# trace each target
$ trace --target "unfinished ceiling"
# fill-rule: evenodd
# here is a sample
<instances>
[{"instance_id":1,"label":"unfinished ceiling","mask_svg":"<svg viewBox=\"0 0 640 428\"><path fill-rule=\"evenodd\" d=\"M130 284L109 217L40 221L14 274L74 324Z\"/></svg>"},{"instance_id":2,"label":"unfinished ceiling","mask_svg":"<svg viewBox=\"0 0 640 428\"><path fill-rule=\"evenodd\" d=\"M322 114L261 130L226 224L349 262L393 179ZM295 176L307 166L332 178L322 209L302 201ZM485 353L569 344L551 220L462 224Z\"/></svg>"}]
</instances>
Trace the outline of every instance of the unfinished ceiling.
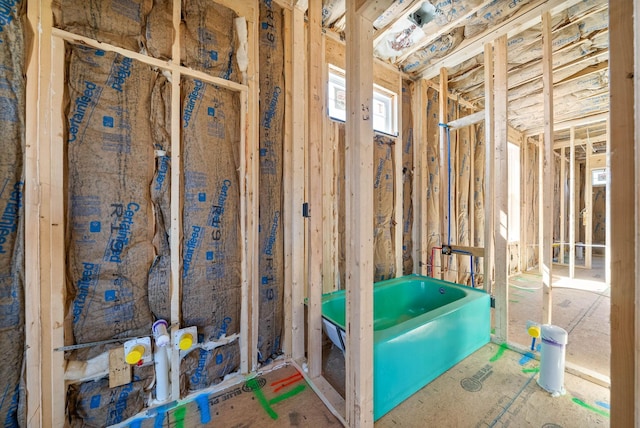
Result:
<instances>
[{"instance_id":1,"label":"unfinished ceiling","mask_svg":"<svg viewBox=\"0 0 640 428\"><path fill-rule=\"evenodd\" d=\"M554 120L559 123L601 114L609 111L608 76L608 2L604 0L428 0L396 0L374 23L375 33L374 50L377 57L396 66L412 78L432 79L438 75L441 67L447 68L449 79L449 90L480 109L484 107L484 81L483 52L484 44L503 34L508 34L508 72L509 121L511 126L528 135L537 135L543 130L542 62L542 34L540 18L542 12L549 9L552 14L552 31L554 98ZM345 30L345 0L323 0L323 26L340 34ZM605 120L589 126L591 136L605 133Z\"/></svg>"}]
</instances>

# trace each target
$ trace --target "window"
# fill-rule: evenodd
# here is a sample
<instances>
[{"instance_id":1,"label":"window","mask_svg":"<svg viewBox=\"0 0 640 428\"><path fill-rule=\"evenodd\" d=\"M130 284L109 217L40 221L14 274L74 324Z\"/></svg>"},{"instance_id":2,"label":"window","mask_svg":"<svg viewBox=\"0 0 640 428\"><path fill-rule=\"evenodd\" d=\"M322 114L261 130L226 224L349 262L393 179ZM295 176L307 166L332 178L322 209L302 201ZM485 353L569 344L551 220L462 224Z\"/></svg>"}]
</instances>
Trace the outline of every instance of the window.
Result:
<instances>
[{"instance_id":1,"label":"window","mask_svg":"<svg viewBox=\"0 0 640 428\"><path fill-rule=\"evenodd\" d=\"M373 93L372 112L373 129L379 132L396 136L397 132L396 94L378 86L374 85ZM341 121L346 121L346 83L343 71L333 66L330 66L328 88L328 114L333 119Z\"/></svg>"},{"instance_id":2,"label":"window","mask_svg":"<svg viewBox=\"0 0 640 428\"><path fill-rule=\"evenodd\" d=\"M515 144L508 143L508 205L509 209L508 216L508 242L515 242L520 240L520 154L520 147Z\"/></svg>"},{"instance_id":3,"label":"window","mask_svg":"<svg viewBox=\"0 0 640 428\"><path fill-rule=\"evenodd\" d=\"M608 172L608 168L599 168L597 169L593 169L591 170L592 178L592 185L593 187L600 186L605 186L607 181Z\"/></svg>"}]
</instances>

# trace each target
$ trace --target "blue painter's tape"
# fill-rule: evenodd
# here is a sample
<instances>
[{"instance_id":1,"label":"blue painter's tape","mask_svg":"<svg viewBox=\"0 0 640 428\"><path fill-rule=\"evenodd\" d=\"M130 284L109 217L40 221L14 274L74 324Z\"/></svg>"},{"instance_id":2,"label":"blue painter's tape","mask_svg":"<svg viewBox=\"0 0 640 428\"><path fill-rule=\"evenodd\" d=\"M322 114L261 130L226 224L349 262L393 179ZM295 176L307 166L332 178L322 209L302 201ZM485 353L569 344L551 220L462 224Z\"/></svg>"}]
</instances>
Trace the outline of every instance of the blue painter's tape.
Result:
<instances>
[{"instance_id":1,"label":"blue painter's tape","mask_svg":"<svg viewBox=\"0 0 640 428\"><path fill-rule=\"evenodd\" d=\"M162 411L158 408L158 412L154 421L154 428L163 428L163 424L165 419L166 413L166 409L162 409Z\"/></svg>"},{"instance_id":2,"label":"blue painter's tape","mask_svg":"<svg viewBox=\"0 0 640 428\"><path fill-rule=\"evenodd\" d=\"M594 402L599 406L604 408L610 410L610 404L605 402L599 401Z\"/></svg>"},{"instance_id":3,"label":"blue painter's tape","mask_svg":"<svg viewBox=\"0 0 640 428\"><path fill-rule=\"evenodd\" d=\"M208 398L207 394L203 394L195 398L195 400L198 405L200 413L201 424L206 424L211 421L211 417Z\"/></svg>"}]
</instances>

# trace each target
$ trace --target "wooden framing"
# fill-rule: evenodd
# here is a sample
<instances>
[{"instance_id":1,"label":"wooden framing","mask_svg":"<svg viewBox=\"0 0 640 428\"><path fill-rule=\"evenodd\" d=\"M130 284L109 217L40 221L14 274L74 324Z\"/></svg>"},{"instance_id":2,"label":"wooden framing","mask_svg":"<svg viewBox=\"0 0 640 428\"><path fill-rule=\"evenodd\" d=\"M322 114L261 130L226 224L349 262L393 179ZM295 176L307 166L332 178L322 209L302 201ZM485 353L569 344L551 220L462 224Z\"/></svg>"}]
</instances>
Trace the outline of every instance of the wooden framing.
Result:
<instances>
[{"instance_id":1,"label":"wooden framing","mask_svg":"<svg viewBox=\"0 0 640 428\"><path fill-rule=\"evenodd\" d=\"M440 217L440 243L450 245L452 242L450 234L451 230L451 224L449 219L450 213L446 208L453 206L451 199L451 179L447 172L449 168L448 164L451 160L449 156L447 139L448 131L445 126L439 125L439 161ZM447 120L448 88L448 74L446 68L440 68L440 83L438 91L439 105L439 124L445 124L449 121ZM449 276L449 264L451 261L451 256L447 256L447 267L442 262L439 277L443 279L453 280Z\"/></svg>"},{"instance_id":2,"label":"wooden framing","mask_svg":"<svg viewBox=\"0 0 640 428\"><path fill-rule=\"evenodd\" d=\"M629 391L633 398L628 401L635 402L635 413L634 417L636 425L640 425L640 368L640 330L640 280L636 274L635 283L635 365L636 369L635 378L635 386L634 391ZM640 176L639 165L640 167L640 119L636 113L634 122L635 134L635 190L636 199L640 193L640 186L638 177ZM634 54L634 100L636 108L640 105L640 57ZM634 46L640 46L640 0L634 0ZM640 240L637 234L640 229L640 222L638 218L638 203L636 200L635 207L636 221L635 262L636 270L640 265ZM628 53L631 47L627 43L625 52ZM627 118L630 114L630 110L626 110ZM608 236L612 235L608 232Z\"/></svg>"},{"instance_id":3,"label":"wooden framing","mask_svg":"<svg viewBox=\"0 0 640 428\"><path fill-rule=\"evenodd\" d=\"M559 248L558 263L564 263L564 252L566 233L565 235L566 227L566 167L565 148L561 148L560 151L560 200L560 215Z\"/></svg>"},{"instance_id":4,"label":"wooden framing","mask_svg":"<svg viewBox=\"0 0 640 428\"><path fill-rule=\"evenodd\" d=\"M171 318L170 322L172 333L180 328L180 313L181 306L180 302L181 288L181 260L173 254L180 254L183 228L182 214L181 187L182 182L181 117L180 84L182 76L180 70L171 70L171 77L171 151L170 155L171 163L171 186L170 190L171 196L170 209L171 221L170 250L172 255L171 260L170 295ZM179 370L170 370L171 397L180 397L180 385ZM174 34L179 34L181 15L181 5L174 1L172 12L172 23ZM172 58L174 63L180 64L181 50L180 37L174 37L172 44ZM180 356L179 349L171 348L170 367L179 367ZM246 348L241 359L246 368ZM246 323L241 326L246 329Z\"/></svg>"},{"instance_id":5,"label":"wooden framing","mask_svg":"<svg viewBox=\"0 0 640 428\"><path fill-rule=\"evenodd\" d=\"M587 154L585 162L585 213L586 217L585 228L585 250L584 254L585 260L585 268L591 269L592 265L592 256L593 252L591 247L593 240L593 211L592 207L593 201L593 193L591 173L592 165L592 145L590 140L587 140L586 145Z\"/></svg>"},{"instance_id":6,"label":"wooden framing","mask_svg":"<svg viewBox=\"0 0 640 428\"><path fill-rule=\"evenodd\" d=\"M348 269L346 284L346 342L346 417L348 425L355 428L373 426L373 286L373 219L371 215L373 196L373 145L368 143L373 139L372 117L373 55L373 26L371 20L357 12L353 4L347 4L347 68L346 72L347 90L346 152L345 157L347 203L346 218L347 265Z\"/></svg>"},{"instance_id":7,"label":"wooden framing","mask_svg":"<svg viewBox=\"0 0 640 428\"><path fill-rule=\"evenodd\" d=\"M508 276L509 272L508 257L508 239L509 221L508 188L508 170L507 91L507 38L505 34L494 41L494 71L495 75L494 100L494 174L495 179L494 190L495 191L493 217L494 228L495 276L495 337L500 343L508 340Z\"/></svg>"},{"instance_id":8,"label":"wooden framing","mask_svg":"<svg viewBox=\"0 0 640 428\"><path fill-rule=\"evenodd\" d=\"M485 189L484 198L485 220L484 240L485 256L483 260L484 284L485 291L493 293L494 241L494 180L495 176L494 157L495 148L494 131L494 68L493 43L486 43L484 46L484 87L486 96L485 101L485 170L484 185Z\"/></svg>"},{"instance_id":9,"label":"wooden framing","mask_svg":"<svg viewBox=\"0 0 640 428\"><path fill-rule=\"evenodd\" d=\"M571 141L569 155L569 193L570 197L569 208L569 277L574 279L575 273L575 247L576 225L576 205L575 207L576 200L575 195L576 191L575 180L576 182L575 153L575 129L573 126L570 130L570 139Z\"/></svg>"},{"instance_id":10,"label":"wooden framing","mask_svg":"<svg viewBox=\"0 0 640 428\"><path fill-rule=\"evenodd\" d=\"M286 131L284 156L285 174L284 186L285 210L285 295L284 303L285 311L284 353L299 362L304 356L304 288L305 282L304 255L305 251L304 238L304 221L302 210L305 186L305 124L306 120L305 81L306 68L304 11L295 6L291 11L285 11L285 50L285 78L287 90Z\"/></svg>"},{"instance_id":11,"label":"wooden framing","mask_svg":"<svg viewBox=\"0 0 640 428\"><path fill-rule=\"evenodd\" d=\"M31 426L42 426L42 390L48 386L43 383L43 375L51 365L51 353L40 343L43 336L43 323L47 329L51 326L40 315L40 304L42 297L40 289L41 281L48 278L41 278L40 265L40 227L41 193L39 172L39 144L26 144L25 181L24 195L25 205L25 259L30 262L25 264L25 300L37 303L25 306L25 380L27 393L26 414L27 424ZM39 57L32 55L26 69L27 78L25 123L32 125L25 128L25 140L35 142L39 140L39 106L38 102L41 79L39 75ZM40 2L28 2L27 7L27 21L33 35L31 49L36 52L40 52L40 38L35 30L40 20ZM46 359L43 354L49 354Z\"/></svg>"},{"instance_id":12,"label":"wooden framing","mask_svg":"<svg viewBox=\"0 0 640 428\"><path fill-rule=\"evenodd\" d=\"M543 237L540 250L542 263L543 308L542 323L551 324L552 288L552 253L553 215L553 193L554 162L553 157L553 131L554 127L553 114L553 83L552 60L551 15L548 11L542 14L543 69L544 124L545 122L543 145L540 150L543 155L541 165L543 166L542 173L542 187L541 191L542 209L539 226Z\"/></svg>"},{"instance_id":13,"label":"wooden framing","mask_svg":"<svg viewBox=\"0 0 640 428\"><path fill-rule=\"evenodd\" d=\"M307 135L309 163L309 256L307 298L308 298L307 335L307 354L309 374L312 379L321 375L322 369L322 325L321 310L323 251L323 149L322 118L324 114L323 102L324 98L324 90L322 54L318 54L322 49L322 5L320 0L310 0L308 12L309 21L308 42L307 52L316 52L309 56L307 81L308 86Z\"/></svg>"},{"instance_id":14,"label":"wooden framing","mask_svg":"<svg viewBox=\"0 0 640 428\"><path fill-rule=\"evenodd\" d=\"M393 238L396 277L403 276L403 172L403 148L404 144L403 125L403 117L402 113L403 109L403 84L402 75L397 75L396 101L397 123L398 134L396 138L396 142L393 147L394 171L394 181L395 185L394 192Z\"/></svg>"},{"instance_id":15,"label":"wooden framing","mask_svg":"<svg viewBox=\"0 0 640 428\"><path fill-rule=\"evenodd\" d=\"M524 138L520 148L520 192L521 196L520 205L520 236L518 268L519 272L524 272L528 267L527 257L528 251L528 238L526 220L526 215L530 210L529 204L527 199L528 191L526 178L528 173L527 169L529 164L528 142Z\"/></svg>"},{"instance_id":16,"label":"wooden framing","mask_svg":"<svg viewBox=\"0 0 640 428\"><path fill-rule=\"evenodd\" d=\"M610 2L609 16L610 45L617 47L610 52L610 112L611 118L610 137L610 202L611 210L606 222L610 224L611 241L611 426L638 426L640 419L639 389L640 385L637 361L640 351L637 328L639 311L636 306L640 284L637 274L638 250L638 219L631 220L638 211L639 166L636 162L639 144L637 127L638 121L637 112L634 117L634 95L638 95L638 76L634 72L634 52L634 40L639 41L638 27L634 36L634 4L638 6L638 0L634 2Z\"/></svg>"},{"instance_id":17,"label":"wooden framing","mask_svg":"<svg viewBox=\"0 0 640 428\"><path fill-rule=\"evenodd\" d=\"M412 110L414 118L414 180L413 203L415 214L412 238L414 243L413 259L414 257L414 273L427 275L429 266L427 261L429 256L428 240L425 222L418 219L427 219L427 211L426 190L428 186L427 161L427 140L426 117L427 85L425 79L420 79L414 83L412 94Z\"/></svg>"},{"instance_id":18,"label":"wooden framing","mask_svg":"<svg viewBox=\"0 0 640 428\"><path fill-rule=\"evenodd\" d=\"M240 113L241 159L241 232L244 237L242 248L243 256L242 271L241 372L246 373L257 366L257 325L251 325L257 318L256 270L249 254L257 254L257 184L258 176L257 149L258 145L257 8L244 5L237 11L245 17L249 28L249 50L250 62L248 84L239 84L180 66L180 37L175 37L172 43L172 61L165 61L53 27L51 1L43 1L28 4L28 21L35 34L31 48L34 53L28 66L27 101L28 128L27 137L34 143L27 146L26 229L32 236L27 241L26 299L40 305L27 305L27 388L28 392L27 413L29 426L64 426L65 410L64 354L53 350L67 344L64 339L65 255L64 127L62 111L63 95L65 91L65 42L79 43L102 50L114 52L171 73L171 232L170 236L171 262L170 295L172 329L178 328L180 317L180 260L182 226L180 81L182 76L197 78L239 93L242 108ZM173 34L179 34L181 2L173 2ZM179 400L179 370L173 369L171 378L172 384L171 399ZM175 368L181 365L178 351L172 351L170 365ZM238 9L239 5L229 4L231 8Z\"/></svg>"}]
</instances>

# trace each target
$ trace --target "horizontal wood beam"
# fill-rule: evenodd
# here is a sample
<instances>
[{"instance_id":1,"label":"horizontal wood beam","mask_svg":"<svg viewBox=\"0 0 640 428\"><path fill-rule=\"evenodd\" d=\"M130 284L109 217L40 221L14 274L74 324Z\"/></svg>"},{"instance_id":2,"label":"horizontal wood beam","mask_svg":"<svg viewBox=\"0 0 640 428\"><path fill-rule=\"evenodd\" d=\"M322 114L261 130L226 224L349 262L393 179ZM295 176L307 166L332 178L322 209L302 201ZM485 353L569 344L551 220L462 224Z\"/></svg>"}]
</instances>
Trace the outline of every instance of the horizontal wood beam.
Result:
<instances>
[{"instance_id":1,"label":"horizontal wood beam","mask_svg":"<svg viewBox=\"0 0 640 428\"><path fill-rule=\"evenodd\" d=\"M355 10L357 14L358 14L369 21L373 22L389 8L394 2L394 0L356 0L356 6Z\"/></svg>"},{"instance_id":2,"label":"horizontal wood beam","mask_svg":"<svg viewBox=\"0 0 640 428\"><path fill-rule=\"evenodd\" d=\"M476 36L463 41L458 48L438 61L429 65L426 70L422 72L421 77L430 79L438 75L440 68L445 67L451 67L457 65L470 58L479 54L483 51L484 44L490 42L503 35L509 35L516 34L529 28L541 22L541 14L546 11L550 11L552 14L565 9L579 2L581 0L545 0L528 4L522 7L520 12L497 26L488 29Z\"/></svg>"},{"instance_id":3,"label":"horizontal wood beam","mask_svg":"<svg viewBox=\"0 0 640 428\"><path fill-rule=\"evenodd\" d=\"M609 116L609 112L604 112L585 117L559 122L554 123L554 132L568 129L572 127L578 127L588 125L594 123L603 122L607 120ZM525 130L525 137L531 136L538 135L543 131L542 127Z\"/></svg>"}]
</instances>

